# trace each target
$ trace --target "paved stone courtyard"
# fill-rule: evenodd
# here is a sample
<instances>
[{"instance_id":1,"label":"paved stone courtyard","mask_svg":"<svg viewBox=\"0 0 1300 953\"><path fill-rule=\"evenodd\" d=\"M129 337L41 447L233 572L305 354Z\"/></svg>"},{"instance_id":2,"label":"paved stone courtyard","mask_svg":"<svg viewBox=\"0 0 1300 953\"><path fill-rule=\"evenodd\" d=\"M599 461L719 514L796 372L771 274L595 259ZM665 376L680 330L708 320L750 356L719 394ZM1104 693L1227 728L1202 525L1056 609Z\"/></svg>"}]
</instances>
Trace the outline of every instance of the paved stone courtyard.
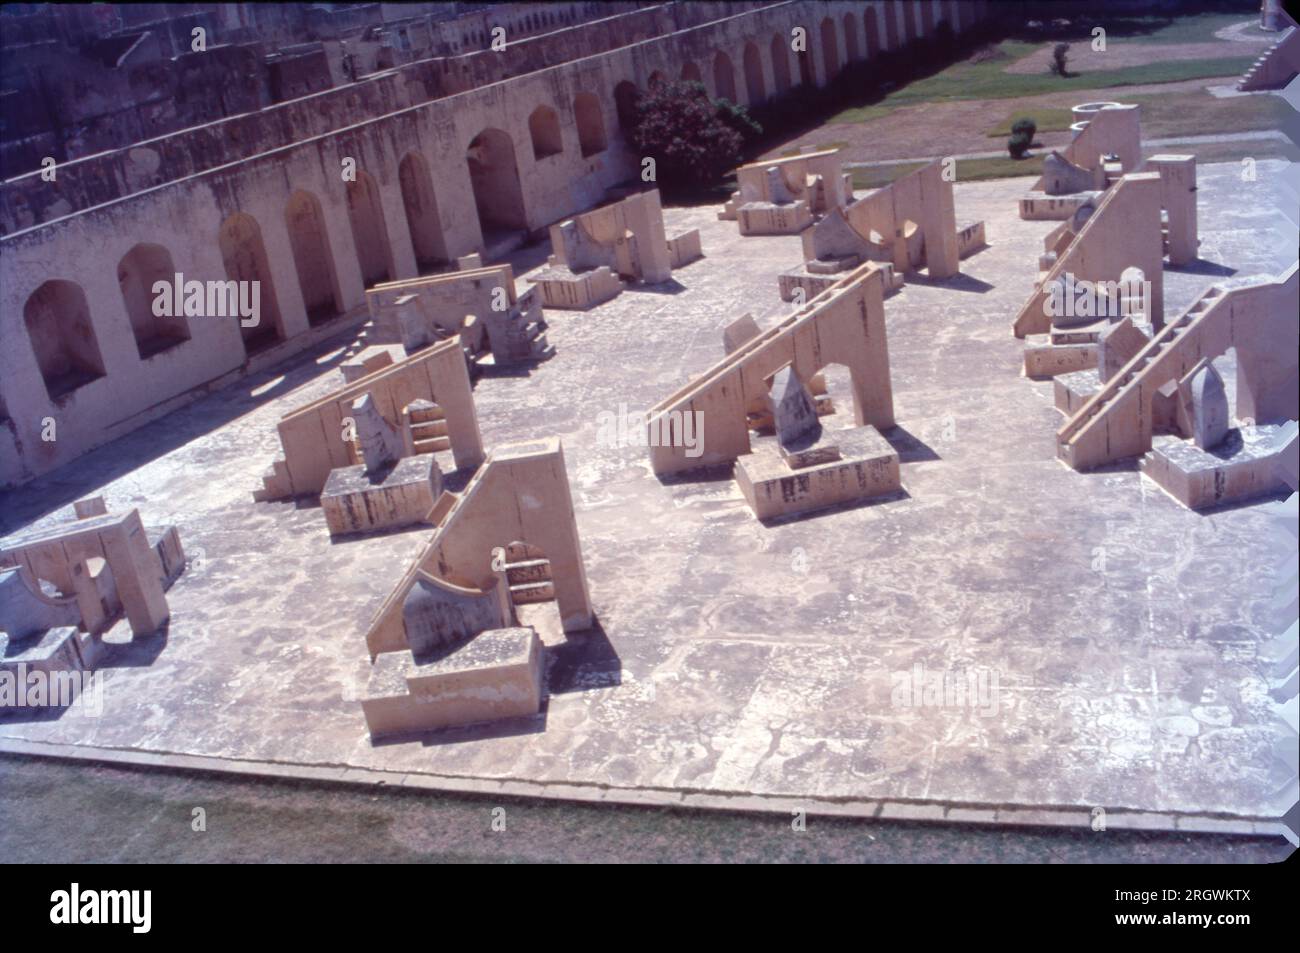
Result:
<instances>
[{"instance_id":1,"label":"paved stone courtyard","mask_svg":"<svg viewBox=\"0 0 1300 953\"><path fill-rule=\"evenodd\" d=\"M1122 810L1273 818L1296 799L1273 752L1280 724L1254 649L1290 621L1276 598L1294 542L1268 502L1201 514L1186 510L1129 467L1079 475L1055 461L1052 383L1024 380L1010 319L1029 292L1048 222L1020 222L1015 201L1031 179L957 185L958 222L986 219L990 247L963 262L963 276L943 283L914 282L886 301L897 428L885 434L902 454L901 497L770 526L757 522L726 475L662 484L651 473L645 448L597 446L598 414L644 410L721 357L721 328L747 310L766 328L791 307L778 299L776 273L800 260L798 237L743 238L710 207L667 210L668 232L699 226L706 256L657 288L631 291L589 312L547 312L556 356L525 374L480 378L474 391L485 445L557 434L564 443L598 627L567 639L543 623L550 654L545 711L533 719L372 746L355 695L364 682L364 627L428 536L420 530L331 544L321 511L312 503L253 504L250 494L278 449L274 423L281 414L337 387L342 341L210 396L4 498L2 531L69 516L72 499L102 491L112 512L137 505L149 526L175 522L194 564L168 594L172 615L167 632L132 644L124 622L114 629L103 716L0 724L0 747L40 741L65 752L111 749L289 766L389 771L433 785L504 781L559 785L671 802L684 791L826 802L881 800L1003 806ZM1241 183L1236 163L1200 168L1201 263L1166 275L1166 309L1176 310L1222 278L1279 273L1295 257L1294 232L1274 209L1277 162L1260 162L1257 182ZM976 697L940 704L895 688L915 674L982 686Z\"/></svg>"}]
</instances>

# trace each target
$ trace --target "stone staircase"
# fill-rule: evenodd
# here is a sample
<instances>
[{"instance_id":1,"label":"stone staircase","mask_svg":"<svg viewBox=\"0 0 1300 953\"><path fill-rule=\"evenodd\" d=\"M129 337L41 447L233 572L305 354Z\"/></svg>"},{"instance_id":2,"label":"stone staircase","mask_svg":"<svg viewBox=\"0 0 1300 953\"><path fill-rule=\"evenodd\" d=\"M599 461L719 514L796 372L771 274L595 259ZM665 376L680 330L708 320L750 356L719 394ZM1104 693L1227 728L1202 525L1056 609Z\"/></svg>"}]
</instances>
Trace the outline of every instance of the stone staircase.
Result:
<instances>
[{"instance_id":1,"label":"stone staircase","mask_svg":"<svg viewBox=\"0 0 1300 953\"><path fill-rule=\"evenodd\" d=\"M506 547L504 568L512 602L515 605L550 601L554 600L555 594L550 561L534 552L529 552L527 547L519 543L513 543Z\"/></svg>"},{"instance_id":2,"label":"stone staircase","mask_svg":"<svg viewBox=\"0 0 1300 953\"><path fill-rule=\"evenodd\" d=\"M409 427L412 450L415 455L431 453L451 449L445 412L438 404L425 400L417 400L406 406L403 411Z\"/></svg>"},{"instance_id":3,"label":"stone staircase","mask_svg":"<svg viewBox=\"0 0 1300 953\"><path fill-rule=\"evenodd\" d=\"M1223 288L1211 287L1172 322L1167 325L1116 375L1101 388L1057 433L1057 453L1059 458L1076 469L1084 469L1145 452L1150 447L1115 445L1106 430L1108 418L1139 398L1156 366L1167 367L1169 361L1182 349L1181 344L1187 333L1210 317L1218 305L1225 301Z\"/></svg>"},{"instance_id":4,"label":"stone staircase","mask_svg":"<svg viewBox=\"0 0 1300 953\"><path fill-rule=\"evenodd\" d=\"M1300 69L1300 40L1296 40L1296 29L1292 27L1283 33L1280 39L1264 52L1238 81L1237 90L1244 92L1284 88Z\"/></svg>"},{"instance_id":5,"label":"stone staircase","mask_svg":"<svg viewBox=\"0 0 1300 953\"><path fill-rule=\"evenodd\" d=\"M253 497L255 502L264 502L284 499L291 495L291 483L287 469L286 461L282 458L277 458L272 461L272 466L262 473L262 487L254 492Z\"/></svg>"}]
</instances>

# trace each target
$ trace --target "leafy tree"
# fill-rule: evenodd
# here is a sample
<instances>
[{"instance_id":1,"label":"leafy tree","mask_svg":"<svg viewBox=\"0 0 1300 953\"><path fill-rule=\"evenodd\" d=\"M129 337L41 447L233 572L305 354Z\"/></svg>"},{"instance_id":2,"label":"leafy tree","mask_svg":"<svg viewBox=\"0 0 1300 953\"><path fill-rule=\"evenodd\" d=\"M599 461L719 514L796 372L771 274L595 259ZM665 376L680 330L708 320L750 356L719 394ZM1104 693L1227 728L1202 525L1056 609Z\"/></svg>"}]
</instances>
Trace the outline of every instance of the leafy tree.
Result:
<instances>
[{"instance_id":1,"label":"leafy tree","mask_svg":"<svg viewBox=\"0 0 1300 953\"><path fill-rule=\"evenodd\" d=\"M1014 132L1008 141L1008 151L1012 157L1018 159L1022 158L1029 148L1032 142L1032 137L1023 132Z\"/></svg>"},{"instance_id":2,"label":"leafy tree","mask_svg":"<svg viewBox=\"0 0 1300 953\"><path fill-rule=\"evenodd\" d=\"M1052 73L1064 78L1068 76L1067 66L1068 52L1071 44L1065 43L1059 43L1054 46L1050 68Z\"/></svg>"},{"instance_id":3,"label":"leafy tree","mask_svg":"<svg viewBox=\"0 0 1300 953\"><path fill-rule=\"evenodd\" d=\"M1014 121L1011 127L1011 133L1023 133L1028 137L1031 142L1036 133L1036 122L1031 118L1021 118Z\"/></svg>"},{"instance_id":4,"label":"leafy tree","mask_svg":"<svg viewBox=\"0 0 1300 953\"><path fill-rule=\"evenodd\" d=\"M629 136L632 145L644 157L654 157L658 184L666 190L697 190L715 185L742 160L745 138L738 127L756 126L742 108L723 100L711 101L701 82L679 81L656 85L644 93L638 102L637 115Z\"/></svg>"}]
</instances>

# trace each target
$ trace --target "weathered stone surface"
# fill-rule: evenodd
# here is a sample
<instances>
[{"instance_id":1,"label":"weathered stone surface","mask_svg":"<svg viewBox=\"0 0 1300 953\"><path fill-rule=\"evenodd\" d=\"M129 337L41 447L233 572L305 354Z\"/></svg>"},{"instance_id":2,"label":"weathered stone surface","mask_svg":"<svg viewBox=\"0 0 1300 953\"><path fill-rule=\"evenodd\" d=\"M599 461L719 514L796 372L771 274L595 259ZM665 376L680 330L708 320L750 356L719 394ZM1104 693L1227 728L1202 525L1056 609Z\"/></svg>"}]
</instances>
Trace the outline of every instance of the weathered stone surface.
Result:
<instances>
[{"instance_id":1,"label":"weathered stone surface","mask_svg":"<svg viewBox=\"0 0 1300 953\"><path fill-rule=\"evenodd\" d=\"M776 373L773 379L768 399L778 439L782 445L791 446L802 440L815 437L820 428L815 406L807 386L800 380L788 364Z\"/></svg>"},{"instance_id":2,"label":"weathered stone surface","mask_svg":"<svg viewBox=\"0 0 1300 953\"><path fill-rule=\"evenodd\" d=\"M402 439L397 430L387 423L376 408L372 395L367 393L352 403L351 407L355 428L357 447L367 473L375 474L392 466L402 455Z\"/></svg>"},{"instance_id":3,"label":"weathered stone surface","mask_svg":"<svg viewBox=\"0 0 1300 953\"><path fill-rule=\"evenodd\" d=\"M332 471L321 494L321 505L331 535L352 534L420 525L426 522L442 490L442 473L435 456L429 453L420 453L402 459L390 466L371 472L363 465L339 468Z\"/></svg>"},{"instance_id":4,"label":"weathered stone surface","mask_svg":"<svg viewBox=\"0 0 1300 953\"><path fill-rule=\"evenodd\" d=\"M0 569L0 630L7 634L12 642L21 640L51 628L78 625L81 615L74 598L45 592L38 584L34 587L21 571L16 569Z\"/></svg>"},{"instance_id":5,"label":"weathered stone surface","mask_svg":"<svg viewBox=\"0 0 1300 953\"><path fill-rule=\"evenodd\" d=\"M361 702L372 737L537 714L543 694L544 648L535 630L528 626L488 630L475 636L453 653L437 659L420 659L405 652L383 653L376 660L369 677L367 696Z\"/></svg>"},{"instance_id":6,"label":"weathered stone surface","mask_svg":"<svg viewBox=\"0 0 1300 953\"><path fill-rule=\"evenodd\" d=\"M1212 449L1220 443L1227 434L1231 422L1227 396L1222 377L1212 362L1206 362L1191 378L1189 385L1191 408L1191 437L1196 446L1202 449Z\"/></svg>"},{"instance_id":7,"label":"weathered stone surface","mask_svg":"<svg viewBox=\"0 0 1300 953\"><path fill-rule=\"evenodd\" d=\"M1050 196L1060 196L1095 189L1095 179L1093 173L1072 163L1059 152L1054 150L1043 158L1043 191Z\"/></svg>"},{"instance_id":8,"label":"weathered stone surface","mask_svg":"<svg viewBox=\"0 0 1300 953\"><path fill-rule=\"evenodd\" d=\"M962 266L983 294L940 282L909 285L884 302L901 429L879 428L900 449L901 499L760 527L729 482L659 482L629 449L594 442L591 408L646 407L717 361L722 328L748 310L766 328L790 316L771 277L800 258L799 238L745 239L707 208L667 210L669 229L701 228L710 253L674 296L625 294L582 317L552 323L557 356L535 373L481 378L474 392L489 444L561 434L600 628L563 635L541 604L537 631L554 646L546 721L453 744L368 745L357 709L366 684L347 681L354 657L340 648L368 625L384 587L428 542L423 530L326 545L319 509L288 504L248 505L245 494L275 448L270 436L284 413L338 389L326 347L250 377L87 458L87 469L9 494L0 513L7 528L66 519L73 499L102 492L112 508L142 496L168 504L190 544L205 549L204 568L167 593L175 613L166 647L151 665L112 670L103 718L4 725L3 738L134 751L147 724L150 748L285 767L330 765L403 772L445 787L448 778L529 780L549 790L564 782L597 790L698 792L1009 805L1076 805L1080 790L1105 790L1108 802L1155 811L1274 817L1291 806L1272 795L1268 748L1275 722L1252 648L1291 622L1272 617L1268 566L1296 544L1258 505L1220 510L1209 520L1156 493L1144 475L1122 467L1098 476L1075 473L1053 460L1051 386L1016 376L1021 346L999 323L1022 302L1050 223L1016 219L1023 180L956 184L959 212L988 220L993 249ZM1201 167L1202 233L1217 262L1254 276L1286 268L1274 207L1241 185L1238 163ZM946 669L998 671L1002 703L991 717L958 706L900 708L891 704L892 676L919 661ZM1199 711L1207 685L1234 719L1179 750L1158 720ZM1208 277L1182 270L1165 275L1169 314L1192 303ZM935 657L935 633L947 633L951 657ZM1272 181L1282 163L1260 160L1261 182ZM790 571L798 548L806 573Z\"/></svg>"},{"instance_id":9,"label":"weathered stone surface","mask_svg":"<svg viewBox=\"0 0 1300 953\"><path fill-rule=\"evenodd\" d=\"M731 354L747 342L758 336L761 332L751 313L746 314L724 327L723 336L724 353Z\"/></svg>"},{"instance_id":10,"label":"weathered stone surface","mask_svg":"<svg viewBox=\"0 0 1300 953\"><path fill-rule=\"evenodd\" d=\"M510 623L509 609L499 585L485 591L455 586L445 581L425 575L418 578L402 603L402 618L411 652L418 658L433 653L439 648L476 635L489 629L502 628Z\"/></svg>"},{"instance_id":11,"label":"weathered stone surface","mask_svg":"<svg viewBox=\"0 0 1300 953\"><path fill-rule=\"evenodd\" d=\"M1098 373L1101 383L1108 381L1135 356L1149 342L1149 338L1137 329L1130 317L1126 316L1119 321L1111 324L1101 332L1097 345L1097 365Z\"/></svg>"}]
</instances>

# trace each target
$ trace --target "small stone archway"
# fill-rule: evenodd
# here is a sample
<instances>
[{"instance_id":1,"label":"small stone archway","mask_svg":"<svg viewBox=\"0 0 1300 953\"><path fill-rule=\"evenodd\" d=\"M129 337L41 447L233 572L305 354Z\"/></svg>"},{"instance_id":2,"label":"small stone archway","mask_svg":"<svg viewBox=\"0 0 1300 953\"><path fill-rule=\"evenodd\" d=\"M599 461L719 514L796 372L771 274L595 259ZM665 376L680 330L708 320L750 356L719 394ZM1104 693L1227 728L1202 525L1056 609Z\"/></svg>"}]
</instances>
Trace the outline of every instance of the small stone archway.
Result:
<instances>
[{"instance_id":1,"label":"small stone archway","mask_svg":"<svg viewBox=\"0 0 1300 953\"><path fill-rule=\"evenodd\" d=\"M604 152L607 148L607 139L602 108L598 96L587 92L580 92L574 96L574 114L578 133L581 155L585 158Z\"/></svg>"},{"instance_id":2,"label":"small stone archway","mask_svg":"<svg viewBox=\"0 0 1300 953\"><path fill-rule=\"evenodd\" d=\"M788 91L791 85L791 76L789 59L790 51L785 37L780 33L773 35L770 45L770 52L773 64L773 72L776 95L781 95Z\"/></svg>"},{"instance_id":3,"label":"small stone archway","mask_svg":"<svg viewBox=\"0 0 1300 953\"><path fill-rule=\"evenodd\" d=\"M399 163L398 175L403 204L417 267L421 271L446 263L449 259L437 201L427 160L419 152L410 152Z\"/></svg>"},{"instance_id":4,"label":"small stone archway","mask_svg":"<svg viewBox=\"0 0 1300 953\"><path fill-rule=\"evenodd\" d=\"M252 354L270 347L286 338L270 266L259 223L249 213L237 212L227 217L218 230L219 246L228 280L240 282L257 282L259 312L257 325L247 326L238 318L243 346L246 354Z\"/></svg>"},{"instance_id":5,"label":"small stone archway","mask_svg":"<svg viewBox=\"0 0 1300 953\"><path fill-rule=\"evenodd\" d=\"M748 100L751 105L756 105L764 102L768 99L763 73L761 57L757 45L751 41L744 46L743 63Z\"/></svg>"},{"instance_id":6,"label":"small stone archway","mask_svg":"<svg viewBox=\"0 0 1300 953\"><path fill-rule=\"evenodd\" d=\"M713 67L716 93L717 97L737 102L734 67L730 58L725 52L719 51L715 54Z\"/></svg>"},{"instance_id":7,"label":"small stone archway","mask_svg":"<svg viewBox=\"0 0 1300 953\"><path fill-rule=\"evenodd\" d=\"M892 51L897 49L900 44L899 30L897 12L893 3L887 3L884 7L885 34L887 49Z\"/></svg>"},{"instance_id":8,"label":"small stone archway","mask_svg":"<svg viewBox=\"0 0 1300 953\"><path fill-rule=\"evenodd\" d=\"M52 279L46 281L34 290L24 304L23 317L29 340L49 398L56 400L105 375L105 369L84 292L79 284L65 279Z\"/></svg>"},{"instance_id":9,"label":"small stone archway","mask_svg":"<svg viewBox=\"0 0 1300 953\"><path fill-rule=\"evenodd\" d=\"M866 41L866 54L869 59L878 55L881 49L880 42L879 28L875 8L866 8L863 14L864 30Z\"/></svg>"},{"instance_id":10,"label":"small stone archway","mask_svg":"<svg viewBox=\"0 0 1300 953\"><path fill-rule=\"evenodd\" d=\"M836 26L833 18L827 17L821 21L820 30L823 62L825 69L825 82L829 84L838 73L840 67Z\"/></svg>"},{"instance_id":11,"label":"small stone archway","mask_svg":"<svg viewBox=\"0 0 1300 953\"><path fill-rule=\"evenodd\" d=\"M563 153L562 135L558 114L554 109L546 105L539 105L530 115L528 123L534 159L538 160Z\"/></svg>"},{"instance_id":12,"label":"small stone archway","mask_svg":"<svg viewBox=\"0 0 1300 953\"><path fill-rule=\"evenodd\" d=\"M486 247L490 234L528 229L527 219L513 141L508 133L496 128L487 128L478 133L471 141L467 149L466 158L481 230Z\"/></svg>"},{"instance_id":13,"label":"small stone archway","mask_svg":"<svg viewBox=\"0 0 1300 953\"><path fill-rule=\"evenodd\" d=\"M614 93L616 112L620 129L626 137L636 123L638 104L640 97L640 93L637 87L632 82L625 80L620 82L615 86Z\"/></svg>"},{"instance_id":14,"label":"small stone archway","mask_svg":"<svg viewBox=\"0 0 1300 953\"><path fill-rule=\"evenodd\" d=\"M120 260L117 267L117 278L140 358L145 359L190 340L190 333L184 314L155 315L153 305L156 296L153 289L157 282L166 282L168 288L173 289L177 270L169 250L161 244L139 243L132 247Z\"/></svg>"},{"instance_id":15,"label":"small stone archway","mask_svg":"<svg viewBox=\"0 0 1300 953\"><path fill-rule=\"evenodd\" d=\"M373 177L361 169L356 169L354 180L346 183L346 192L348 215L363 281L368 286L395 279L395 273L379 188Z\"/></svg>"},{"instance_id":16,"label":"small stone archway","mask_svg":"<svg viewBox=\"0 0 1300 953\"><path fill-rule=\"evenodd\" d=\"M850 12L844 14L842 21L845 44L845 54L846 66L861 59L857 19L854 13Z\"/></svg>"},{"instance_id":17,"label":"small stone archway","mask_svg":"<svg viewBox=\"0 0 1300 953\"><path fill-rule=\"evenodd\" d=\"M345 310L320 202L312 192L300 190L292 194L286 206L285 218L300 291L309 324L315 326L341 314Z\"/></svg>"},{"instance_id":18,"label":"small stone archway","mask_svg":"<svg viewBox=\"0 0 1300 953\"><path fill-rule=\"evenodd\" d=\"M914 4L909 3L904 5L900 27L900 39L903 44L910 44L919 38L919 20Z\"/></svg>"},{"instance_id":19,"label":"small stone archway","mask_svg":"<svg viewBox=\"0 0 1300 953\"><path fill-rule=\"evenodd\" d=\"M683 81L703 83L702 75L698 66L696 63L689 61L682 66L681 77Z\"/></svg>"}]
</instances>

